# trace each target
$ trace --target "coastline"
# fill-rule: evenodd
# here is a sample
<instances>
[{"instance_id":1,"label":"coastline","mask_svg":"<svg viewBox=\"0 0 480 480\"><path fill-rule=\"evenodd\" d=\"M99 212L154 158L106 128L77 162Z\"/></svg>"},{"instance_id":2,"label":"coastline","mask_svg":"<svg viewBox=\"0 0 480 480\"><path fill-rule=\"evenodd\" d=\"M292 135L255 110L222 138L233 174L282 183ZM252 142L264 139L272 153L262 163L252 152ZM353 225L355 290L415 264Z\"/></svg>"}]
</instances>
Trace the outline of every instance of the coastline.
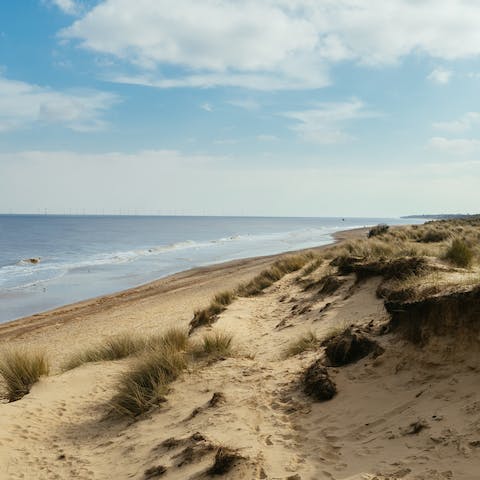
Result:
<instances>
[{"instance_id":1,"label":"coastline","mask_svg":"<svg viewBox=\"0 0 480 480\"><path fill-rule=\"evenodd\" d=\"M316 247L320 260L307 263L307 269L280 277L257 295L236 297L224 310L189 335L185 344L166 344L171 325L187 329L195 309L214 305L212 297L265 270L279 255L241 260L183 272L134 289L67 306L10 324L10 331L0 342L20 347L25 356L42 349L51 371L39 377L23 398L0 405L0 477L11 478L148 479L152 471L167 479L208 478L220 452L241 452L222 479L265 478L419 479L474 478L480 464L477 424L480 420L478 381L478 326L475 320L480 292L478 281L480 249L475 249L475 264L464 270L443 258L452 241L444 234L458 231L458 225L434 224L392 232L371 242L363 230L339 232L333 242L355 239L350 249L352 264L343 247L327 256L328 246ZM133 381L133 411L111 410ZM159 348L148 343L133 351L116 350L132 338L158 342ZM155 372L176 372L175 352L185 359L179 374L165 379ZM463 225L466 242L478 238L478 225ZM407 284L391 282L390 274L410 274ZM343 258L349 271L334 267L330 258ZM433 243L420 241L442 233L445 240ZM111 342L115 333L126 333L125 342ZM360 358L351 349L363 344ZM9 383L2 383L6 402ZM161 350L168 345L179 350ZM399 297L408 287L408 296Z\"/></svg>"},{"instance_id":2,"label":"coastline","mask_svg":"<svg viewBox=\"0 0 480 480\"><path fill-rule=\"evenodd\" d=\"M63 357L61 345L65 335L74 335L76 345L91 343L92 338L110 335L133 328L140 331L161 328L174 323L186 325L191 318L194 309L204 307L209 301L211 296L219 291L235 287L239 284L252 278L280 257L290 254L305 251L319 251L336 243L362 236L369 228L358 228L332 233L333 241L326 245L265 256L245 258L192 269L173 274L136 287L66 305L0 324L0 343L26 343L53 351L55 357ZM68 332L62 331L67 327Z\"/></svg>"}]
</instances>

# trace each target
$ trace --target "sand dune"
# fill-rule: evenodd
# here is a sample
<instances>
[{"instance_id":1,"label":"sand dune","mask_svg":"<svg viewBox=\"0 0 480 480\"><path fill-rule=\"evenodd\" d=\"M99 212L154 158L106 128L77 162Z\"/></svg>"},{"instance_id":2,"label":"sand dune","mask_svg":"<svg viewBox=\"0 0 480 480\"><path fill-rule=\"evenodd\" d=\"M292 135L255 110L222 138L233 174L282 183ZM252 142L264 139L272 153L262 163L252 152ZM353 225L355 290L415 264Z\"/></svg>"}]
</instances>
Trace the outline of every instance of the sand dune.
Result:
<instances>
[{"instance_id":1,"label":"sand dune","mask_svg":"<svg viewBox=\"0 0 480 480\"><path fill-rule=\"evenodd\" d=\"M194 365L174 383L165 403L137 420L120 420L108 416L115 382L132 360L87 364L73 370L42 378L21 401L0 405L0 476L7 479L123 479L134 478L197 479L214 477L211 468L221 446L236 455L232 467L222 478L236 479L330 479L341 480L432 479L476 479L480 470L480 393L479 386L480 350L460 343L453 338L436 337L425 346L414 345L399 331L387 328L391 319L376 292L382 278L375 276L358 282L354 274L343 275L335 289L305 288L331 271L325 263L305 281L300 281L298 272L286 276L257 297L236 299L212 326L200 328L193 334L193 341L209 330L232 333L234 341L234 356L204 365ZM265 266L264 262L232 270L220 280L211 278L200 289L187 287L196 293L166 292L102 312L101 308L85 321L89 335L104 334L135 321L139 329L165 328L166 320L175 314L186 328L195 302L206 305L210 291L233 285L236 280L249 278ZM330 401L316 402L303 393L302 376L309 364L325 355L321 347L286 358L285 353L292 340L310 331L320 339L340 326L354 325L372 337L385 351L375 358L371 355L343 367L328 367L339 393ZM23 332L17 339L49 346L57 363L78 344L70 340L79 335L79 343L86 342L80 318Z\"/></svg>"}]
</instances>

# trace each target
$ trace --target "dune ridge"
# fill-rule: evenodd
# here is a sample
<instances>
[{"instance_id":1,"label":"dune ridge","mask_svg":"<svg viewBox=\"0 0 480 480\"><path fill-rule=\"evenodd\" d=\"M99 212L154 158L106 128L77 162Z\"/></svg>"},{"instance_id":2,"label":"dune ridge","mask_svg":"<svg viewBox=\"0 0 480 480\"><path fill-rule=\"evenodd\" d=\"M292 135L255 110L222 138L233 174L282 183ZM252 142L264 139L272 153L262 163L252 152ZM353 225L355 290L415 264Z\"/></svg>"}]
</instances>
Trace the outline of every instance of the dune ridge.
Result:
<instances>
[{"instance_id":1,"label":"dune ridge","mask_svg":"<svg viewBox=\"0 0 480 480\"><path fill-rule=\"evenodd\" d=\"M478 307L480 221L474 219L386 229L366 239L366 231L349 232L339 244L314 251L304 265L282 276L254 296L236 296L212 321L193 329L188 342L198 343L206 333L231 334L231 351L210 361L193 362L170 384L163 400L135 418L111 416L111 403L122 377L141 357L134 355L118 361L90 362L60 373L60 363L77 351L134 324L136 333L151 335L175 325L188 330L196 309L205 308L218 292L236 288L271 266L279 257L247 261L226 267L173 290L141 295L102 310L101 303L64 309L66 320L57 312L48 313L35 328L32 319L0 328L0 341L46 348L52 360L54 374L42 378L22 400L0 405L0 478L77 479L135 478L198 479L206 478L303 480L474 479L480 470L480 361ZM316 363L325 375L313 380L321 387L326 375L335 387L334 395L322 402L308 394L304 384L306 371ZM472 255L468 265L458 266L453 241L460 240ZM357 348L360 341L368 343L369 349Z\"/></svg>"}]
</instances>

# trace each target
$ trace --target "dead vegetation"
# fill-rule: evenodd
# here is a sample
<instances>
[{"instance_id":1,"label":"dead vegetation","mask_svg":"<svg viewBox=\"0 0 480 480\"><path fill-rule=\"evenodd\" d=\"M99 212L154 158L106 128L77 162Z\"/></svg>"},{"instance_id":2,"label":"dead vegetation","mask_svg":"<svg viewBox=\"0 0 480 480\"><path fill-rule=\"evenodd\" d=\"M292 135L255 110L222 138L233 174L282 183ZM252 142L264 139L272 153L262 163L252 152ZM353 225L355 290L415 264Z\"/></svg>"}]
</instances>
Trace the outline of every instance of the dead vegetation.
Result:
<instances>
[{"instance_id":1,"label":"dead vegetation","mask_svg":"<svg viewBox=\"0 0 480 480\"><path fill-rule=\"evenodd\" d=\"M446 259L458 267L467 268L471 266L474 256L474 252L466 242L459 238L455 238L452 242L445 255Z\"/></svg>"},{"instance_id":2,"label":"dead vegetation","mask_svg":"<svg viewBox=\"0 0 480 480\"><path fill-rule=\"evenodd\" d=\"M26 348L10 348L3 351L0 357L0 373L6 388L8 401L11 402L18 400L30 392L31 387L43 376L49 375L49 361L44 351L29 350Z\"/></svg>"},{"instance_id":3,"label":"dead vegetation","mask_svg":"<svg viewBox=\"0 0 480 480\"><path fill-rule=\"evenodd\" d=\"M296 339L291 342L284 353L284 358L286 358L297 355L306 351L315 350L317 349L320 343L319 339L313 331L308 331L308 332Z\"/></svg>"},{"instance_id":4,"label":"dead vegetation","mask_svg":"<svg viewBox=\"0 0 480 480\"><path fill-rule=\"evenodd\" d=\"M342 275L355 274L358 281L375 276L384 278L377 292L379 296L387 301L412 301L438 294L447 289L462 288L468 285L472 287L480 281L479 261L480 257L480 218L456 220L428 222L424 224L400 227L392 227L386 232L371 238L354 240L328 248L324 255L330 259L330 265ZM463 271L458 271L459 266Z\"/></svg>"},{"instance_id":5,"label":"dead vegetation","mask_svg":"<svg viewBox=\"0 0 480 480\"><path fill-rule=\"evenodd\" d=\"M380 224L376 226L371 228L368 233L368 238L373 238L371 237L379 236L385 234L389 230L389 226L386 224Z\"/></svg>"},{"instance_id":6,"label":"dead vegetation","mask_svg":"<svg viewBox=\"0 0 480 480\"><path fill-rule=\"evenodd\" d=\"M318 401L324 401L332 399L336 395L337 391L335 383L331 380L327 369L323 364L323 360L319 359L312 363L305 372L302 380L304 392Z\"/></svg>"},{"instance_id":7,"label":"dead vegetation","mask_svg":"<svg viewBox=\"0 0 480 480\"><path fill-rule=\"evenodd\" d=\"M337 367L353 363L365 357L370 354L377 356L383 353L383 349L377 343L366 336L361 332L348 327L347 329L338 335L334 336L324 343L325 349L325 353L330 365Z\"/></svg>"},{"instance_id":8,"label":"dead vegetation","mask_svg":"<svg viewBox=\"0 0 480 480\"><path fill-rule=\"evenodd\" d=\"M224 475L230 471L234 467L235 463L244 458L237 451L227 447L219 447L216 453L213 465L212 465L208 471L208 474L213 476L220 475Z\"/></svg>"}]
</instances>

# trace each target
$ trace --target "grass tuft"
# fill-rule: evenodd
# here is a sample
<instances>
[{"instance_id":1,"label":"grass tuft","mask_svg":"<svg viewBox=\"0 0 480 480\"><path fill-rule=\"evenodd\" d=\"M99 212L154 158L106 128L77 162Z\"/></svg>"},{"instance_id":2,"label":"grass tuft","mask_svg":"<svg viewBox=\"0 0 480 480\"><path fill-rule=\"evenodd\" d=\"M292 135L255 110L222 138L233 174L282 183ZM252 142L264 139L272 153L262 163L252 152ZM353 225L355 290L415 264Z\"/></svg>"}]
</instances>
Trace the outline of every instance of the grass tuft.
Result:
<instances>
[{"instance_id":1,"label":"grass tuft","mask_svg":"<svg viewBox=\"0 0 480 480\"><path fill-rule=\"evenodd\" d=\"M338 325L337 325L330 327L326 333L319 339L322 346L326 345L330 340L344 333L349 327L348 323L346 322L342 322Z\"/></svg>"},{"instance_id":2,"label":"grass tuft","mask_svg":"<svg viewBox=\"0 0 480 480\"><path fill-rule=\"evenodd\" d=\"M73 369L83 364L94 362L118 360L145 350L147 342L145 338L127 333L123 333L109 338L103 342L76 353L62 366L64 371Z\"/></svg>"},{"instance_id":3,"label":"grass tuft","mask_svg":"<svg viewBox=\"0 0 480 480\"><path fill-rule=\"evenodd\" d=\"M450 234L446 231L433 229L430 229L425 232L417 241L425 243L436 243L444 241L448 239Z\"/></svg>"},{"instance_id":4,"label":"grass tuft","mask_svg":"<svg viewBox=\"0 0 480 480\"><path fill-rule=\"evenodd\" d=\"M286 358L297 355L306 351L314 350L318 348L319 344L319 340L316 335L313 331L310 331L295 340L290 343L287 348L284 354L284 358Z\"/></svg>"},{"instance_id":5,"label":"grass tuft","mask_svg":"<svg viewBox=\"0 0 480 480\"><path fill-rule=\"evenodd\" d=\"M302 277L307 276L311 274L315 271L322 265L323 261L322 257L317 257L307 264L302 271L301 274Z\"/></svg>"},{"instance_id":6,"label":"grass tuft","mask_svg":"<svg viewBox=\"0 0 480 480\"><path fill-rule=\"evenodd\" d=\"M149 349L153 349L165 346L169 346L177 350L186 350L188 343L188 336L186 330L176 327L172 327L161 335L145 336L124 333L111 337L100 343L77 353L72 356L63 366L64 371L70 370L86 363L119 360L130 356L139 354Z\"/></svg>"},{"instance_id":7,"label":"grass tuft","mask_svg":"<svg viewBox=\"0 0 480 480\"><path fill-rule=\"evenodd\" d=\"M380 224L376 226L371 228L368 233L368 238L370 238L378 236L385 234L389 230L389 226L386 224Z\"/></svg>"},{"instance_id":8,"label":"grass tuft","mask_svg":"<svg viewBox=\"0 0 480 480\"><path fill-rule=\"evenodd\" d=\"M146 343L146 347L152 349L165 346L179 351L183 351L187 350L189 344L189 340L187 331L183 328L177 327L171 327L165 332L161 335L151 337L147 339Z\"/></svg>"},{"instance_id":9,"label":"grass tuft","mask_svg":"<svg viewBox=\"0 0 480 480\"><path fill-rule=\"evenodd\" d=\"M186 369L188 364L186 352L177 350L168 344L155 349L151 349L138 359L132 367L122 375L117 386L117 392L111 403L114 410L121 415L135 417L150 410L153 406L165 401L165 396L168 392L170 383L177 379L182 372Z\"/></svg>"},{"instance_id":10,"label":"grass tuft","mask_svg":"<svg viewBox=\"0 0 480 480\"><path fill-rule=\"evenodd\" d=\"M231 355L232 351L232 335L220 332L212 332L204 335L200 343L196 345L192 349L194 356L202 358L215 359L223 358Z\"/></svg>"},{"instance_id":11,"label":"grass tuft","mask_svg":"<svg viewBox=\"0 0 480 480\"><path fill-rule=\"evenodd\" d=\"M464 241L456 237L452 242L445 255L445 258L456 266L466 268L472 265L473 258L474 254L472 250L465 241Z\"/></svg>"},{"instance_id":12,"label":"grass tuft","mask_svg":"<svg viewBox=\"0 0 480 480\"><path fill-rule=\"evenodd\" d=\"M40 351L31 351L24 348L19 349L11 349L4 351L0 359L0 375L4 380L7 391L8 400L11 402L21 399L24 395L28 394L33 384L37 382L41 376L48 375L49 371L49 363L45 353Z\"/></svg>"},{"instance_id":13,"label":"grass tuft","mask_svg":"<svg viewBox=\"0 0 480 480\"><path fill-rule=\"evenodd\" d=\"M299 270L304 267L307 263L313 259L314 255L311 253L302 254L289 256L274 262L271 267L263 271L249 282L240 286L237 290L238 295L245 297L255 296L263 292L267 288L279 280L285 275Z\"/></svg>"},{"instance_id":14,"label":"grass tuft","mask_svg":"<svg viewBox=\"0 0 480 480\"><path fill-rule=\"evenodd\" d=\"M224 311L234 300L236 296L235 291L225 291L215 295L208 307L195 311L194 316L190 323L190 329L189 333L191 333L197 328L214 323L218 315Z\"/></svg>"}]
</instances>

